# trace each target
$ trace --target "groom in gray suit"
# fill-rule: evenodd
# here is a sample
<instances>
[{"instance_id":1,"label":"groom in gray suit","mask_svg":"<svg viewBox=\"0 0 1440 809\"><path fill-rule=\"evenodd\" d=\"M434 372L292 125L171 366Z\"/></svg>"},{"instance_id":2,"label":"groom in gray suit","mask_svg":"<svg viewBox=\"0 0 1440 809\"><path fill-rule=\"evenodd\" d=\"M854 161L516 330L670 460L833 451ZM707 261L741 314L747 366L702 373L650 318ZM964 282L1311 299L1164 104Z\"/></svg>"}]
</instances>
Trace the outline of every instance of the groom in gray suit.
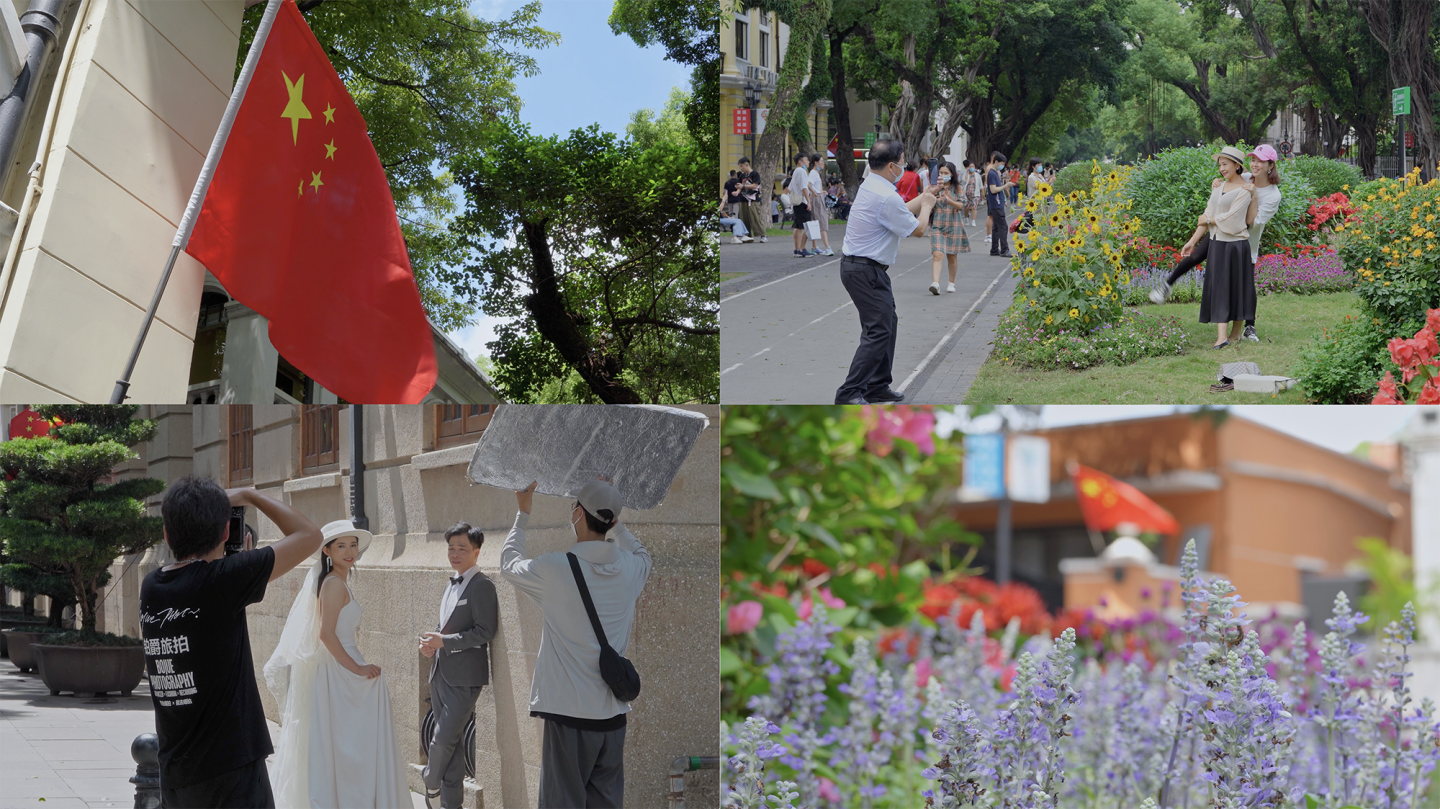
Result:
<instances>
[{"instance_id":1,"label":"groom in gray suit","mask_svg":"<svg viewBox=\"0 0 1440 809\"><path fill-rule=\"evenodd\" d=\"M487 645L498 629L498 602L494 585L478 568L477 560L485 535L463 521L445 532L449 562L455 571L441 599L437 631L423 633L419 651L434 660L430 671L431 705L436 721L428 749L428 763L423 771L427 807L431 798L440 797L442 809L461 809L466 752L462 748L464 728L472 715L482 688L489 680Z\"/></svg>"}]
</instances>

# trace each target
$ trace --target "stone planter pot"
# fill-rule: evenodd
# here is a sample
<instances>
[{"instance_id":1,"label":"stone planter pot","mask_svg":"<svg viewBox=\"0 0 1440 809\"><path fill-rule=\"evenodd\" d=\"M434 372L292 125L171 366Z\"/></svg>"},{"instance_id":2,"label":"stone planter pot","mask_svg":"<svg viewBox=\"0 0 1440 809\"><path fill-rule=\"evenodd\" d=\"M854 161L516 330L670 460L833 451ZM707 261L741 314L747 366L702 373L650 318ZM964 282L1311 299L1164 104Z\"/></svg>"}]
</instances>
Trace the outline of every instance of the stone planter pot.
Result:
<instances>
[{"instance_id":1,"label":"stone planter pot","mask_svg":"<svg viewBox=\"0 0 1440 809\"><path fill-rule=\"evenodd\" d=\"M41 677L53 697L64 691L80 694L93 694L98 697L108 692L119 691L121 696L128 697L143 677L145 669L143 646L102 647L58 646L32 642L30 648L34 653L36 664Z\"/></svg>"},{"instance_id":2,"label":"stone planter pot","mask_svg":"<svg viewBox=\"0 0 1440 809\"><path fill-rule=\"evenodd\" d=\"M7 639L7 649L11 662L23 672L29 672L37 669L32 644L43 638L46 633L29 631L22 629L10 629L0 633Z\"/></svg>"},{"instance_id":3,"label":"stone planter pot","mask_svg":"<svg viewBox=\"0 0 1440 809\"><path fill-rule=\"evenodd\" d=\"M45 618L30 618L17 617L13 618L0 618L0 630L16 629L27 630L37 627L45 626L48 622ZM8 657L8 633L0 631L0 657Z\"/></svg>"}]
</instances>

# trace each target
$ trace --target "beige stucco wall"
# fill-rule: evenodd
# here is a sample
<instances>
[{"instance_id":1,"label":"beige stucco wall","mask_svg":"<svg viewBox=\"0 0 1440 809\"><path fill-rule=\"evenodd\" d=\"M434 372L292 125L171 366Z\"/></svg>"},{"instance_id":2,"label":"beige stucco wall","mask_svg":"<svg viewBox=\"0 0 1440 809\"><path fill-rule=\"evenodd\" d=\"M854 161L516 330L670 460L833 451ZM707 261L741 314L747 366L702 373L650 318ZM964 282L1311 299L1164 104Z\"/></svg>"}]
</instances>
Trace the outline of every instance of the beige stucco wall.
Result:
<instances>
[{"instance_id":1,"label":"beige stucco wall","mask_svg":"<svg viewBox=\"0 0 1440 809\"><path fill-rule=\"evenodd\" d=\"M45 163L43 185L0 317L0 401L108 401L115 379L120 375L168 254L174 233L227 101L232 86L244 0L92 0L85 19L77 26L79 41L62 90L52 147L37 159ZM131 399L142 402L184 402L204 271L196 261L181 254L132 378ZM39 102L28 126L38 131L47 106Z\"/></svg>"},{"instance_id":2,"label":"beige stucco wall","mask_svg":"<svg viewBox=\"0 0 1440 809\"><path fill-rule=\"evenodd\" d=\"M536 805L542 722L529 717L530 684L542 629L539 608L499 577L500 551L515 514L514 493L470 485L463 475L474 445L433 451L434 409L428 406L368 406L364 408L367 512L375 539L360 563L352 586L363 610L359 640L361 654L384 670L401 749L410 767L411 788L421 790L419 727L426 709L428 661L417 653L415 636L432 629L448 569L442 532L462 518L486 532L479 565L498 584L501 630L492 645L492 680L477 705L477 782L483 798L470 789L466 805L521 807ZM641 673L644 689L630 716L626 745L626 806L665 806L669 763L678 757L718 755L719 528L718 523L718 408L701 407L711 420L660 507L621 516L651 552L656 566L639 602L628 655ZM259 405L254 409L256 487L303 510L316 524L349 517L349 408L341 412L342 458L337 472L301 477L297 408ZM151 476L171 478L192 470L224 482L226 453L222 407L147 407L140 415L161 419L161 432L142 450ZM306 571L303 565L270 585L264 601L249 608L252 648L259 678ZM569 544L569 499L538 496L527 533L527 549L532 555L563 549ZM118 559L106 619L131 622L140 577L168 558L163 547L152 550L122 575L126 562ZM718 806L718 779L714 770L687 775L687 806ZM279 538L274 524L256 514L248 516L265 542ZM267 716L278 718L273 697L262 687ZM137 461L126 473L141 474L145 464Z\"/></svg>"}]
</instances>

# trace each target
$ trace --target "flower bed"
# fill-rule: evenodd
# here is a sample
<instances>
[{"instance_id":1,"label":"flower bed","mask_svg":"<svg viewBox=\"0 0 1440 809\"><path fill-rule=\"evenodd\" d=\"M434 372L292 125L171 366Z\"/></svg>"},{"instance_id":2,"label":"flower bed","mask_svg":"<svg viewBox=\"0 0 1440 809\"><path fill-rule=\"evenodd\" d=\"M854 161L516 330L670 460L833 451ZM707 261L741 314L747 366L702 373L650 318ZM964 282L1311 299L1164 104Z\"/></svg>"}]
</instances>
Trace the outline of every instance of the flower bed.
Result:
<instances>
[{"instance_id":1,"label":"flower bed","mask_svg":"<svg viewBox=\"0 0 1440 809\"><path fill-rule=\"evenodd\" d=\"M1151 314L1127 309L1117 322L1103 324L1092 331L1063 327L1055 335L1029 324L1019 311L1020 306L1012 306L999 320L993 354L999 361L1032 368L1062 368L1081 369L1101 364L1126 365L1147 357L1181 354L1187 341L1184 329L1175 317Z\"/></svg>"},{"instance_id":2,"label":"flower bed","mask_svg":"<svg viewBox=\"0 0 1440 809\"><path fill-rule=\"evenodd\" d=\"M1295 294L1315 294L1342 291L1353 287L1354 278L1345 268L1338 254L1329 248L1305 245L1279 247L1280 252L1261 256L1255 267L1255 285L1258 296L1284 292Z\"/></svg>"},{"instance_id":3,"label":"flower bed","mask_svg":"<svg viewBox=\"0 0 1440 809\"><path fill-rule=\"evenodd\" d=\"M1251 621L1230 582L1200 577L1192 541L1182 559L1179 624L1148 618L1168 631L1147 637L1143 650L1085 643L1093 620L1053 624L1060 633L1019 639L1017 617L998 641L987 633L985 614L976 610L967 629L945 619L919 630L915 641L878 658L867 635L857 634L843 650L844 636L824 608L780 633L767 673L769 690L748 700L749 715L725 733L727 760L724 806L739 809L794 807L986 807L1104 809L1147 807L1374 807L1418 809L1440 754L1440 724L1429 699L1417 705L1407 685L1410 646L1415 643L1415 615L1409 603L1371 650L1352 638L1370 619L1352 611L1344 593L1337 596L1324 639L1301 623L1286 631Z\"/></svg>"}]
</instances>

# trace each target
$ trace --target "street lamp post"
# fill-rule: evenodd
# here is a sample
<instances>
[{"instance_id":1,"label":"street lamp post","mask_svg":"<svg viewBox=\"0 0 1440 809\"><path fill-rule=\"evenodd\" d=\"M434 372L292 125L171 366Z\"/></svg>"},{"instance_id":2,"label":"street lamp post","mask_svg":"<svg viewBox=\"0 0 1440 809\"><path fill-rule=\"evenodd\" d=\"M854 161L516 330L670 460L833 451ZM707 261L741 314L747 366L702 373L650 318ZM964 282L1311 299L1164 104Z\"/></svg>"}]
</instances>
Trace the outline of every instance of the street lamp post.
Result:
<instances>
[{"instance_id":1,"label":"street lamp post","mask_svg":"<svg viewBox=\"0 0 1440 809\"><path fill-rule=\"evenodd\" d=\"M747 80L744 88L744 92L747 108L750 112L750 130L746 137L751 146L749 155L753 164L755 158L754 151L754 134L757 123L755 110L757 105L759 93L759 87Z\"/></svg>"}]
</instances>

